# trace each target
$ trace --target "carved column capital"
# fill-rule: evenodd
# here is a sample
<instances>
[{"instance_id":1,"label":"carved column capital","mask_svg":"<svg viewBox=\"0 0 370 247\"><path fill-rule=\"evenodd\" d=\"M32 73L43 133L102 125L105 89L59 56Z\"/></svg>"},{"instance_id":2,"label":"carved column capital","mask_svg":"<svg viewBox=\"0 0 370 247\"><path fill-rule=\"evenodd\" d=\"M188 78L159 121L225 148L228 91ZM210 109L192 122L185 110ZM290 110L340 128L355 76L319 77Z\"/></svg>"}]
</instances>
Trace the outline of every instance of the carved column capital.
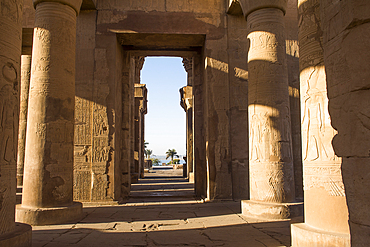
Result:
<instances>
[{"instance_id":1,"label":"carved column capital","mask_svg":"<svg viewBox=\"0 0 370 247\"><path fill-rule=\"evenodd\" d=\"M191 72L192 68L192 58L188 58L184 57L182 63L183 61L183 65L184 67L186 72L189 73L190 70Z\"/></svg>"},{"instance_id":2,"label":"carved column capital","mask_svg":"<svg viewBox=\"0 0 370 247\"><path fill-rule=\"evenodd\" d=\"M276 8L281 10L284 14L285 15L287 7L287 0L239 0L241 5L242 6L245 17L246 17L251 13L257 10L267 8Z\"/></svg>"},{"instance_id":3,"label":"carved column capital","mask_svg":"<svg viewBox=\"0 0 370 247\"><path fill-rule=\"evenodd\" d=\"M135 66L137 70L141 71L143 67L145 61L145 57L143 56L138 56L140 57L136 57L135 60Z\"/></svg>"},{"instance_id":4,"label":"carved column capital","mask_svg":"<svg viewBox=\"0 0 370 247\"><path fill-rule=\"evenodd\" d=\"M53 2L62 4L70 6L72 8L76 11L76 15L78 15L79 14L82 3L83 0L33 0L33 4L35 9L38 4L46 2Z\"/></svg>"}]
</instances>

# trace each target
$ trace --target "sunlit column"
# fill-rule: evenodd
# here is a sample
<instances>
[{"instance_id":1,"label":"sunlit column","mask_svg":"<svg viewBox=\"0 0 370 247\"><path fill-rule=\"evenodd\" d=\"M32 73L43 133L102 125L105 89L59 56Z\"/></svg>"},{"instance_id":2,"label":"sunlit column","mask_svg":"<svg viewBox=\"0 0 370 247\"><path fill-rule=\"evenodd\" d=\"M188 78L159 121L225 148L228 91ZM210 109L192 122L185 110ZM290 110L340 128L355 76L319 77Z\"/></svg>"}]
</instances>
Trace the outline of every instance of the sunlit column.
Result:
<instances>
[{"instance_id":1,"label":"sunlit column","mask_svg":"<svg viewBox=\"0 0 370 247\"><path fill-rule=\"evenodd\" d=\"M144 118L147 111L147 90L145 84L135 84L135 163L134 170L132 173L132 178L133 182L137 182L138 179L144 177Z\"/></svg>"},{"instance_id":2,"label":"sunlit column","mask_svg":"<svg viewBox=\"0 0 370 247\"><path fill-rule=\"evenodd\" d=\"M247 14L247 23L249 30L248 38L250 42L250 47L248 55L248 67L249 73L248 90L249 132L250 200L242 201L243 215L272 219L290 218L301 214L302 204L294 203L295 197L293 162L291 131L288 76L287 70L284 25L283 19L287 1L255 1L249 1L250 13Z\"/></svg>"},{"instance_id":3,"label":"sunlit column","mask_svg":"<svg viewBox=\"0 0 370 247\"><path fill-rule=\"evenodd\" d=\"M74 220L80 217L82 212L82 204L73 202L73 157L75 82L75 55L76 33L76 18L83 0L70 1L59 0L61 1L34 1L36 11L32 58L32 66L29 99L29 112L27 122L26 145L22 204L17 209L16 220L34 225L55 224Z\"/></svg>"},{"instance_id":4,"label":"sunlit column","mask_svg":"<svg viewBox=\"0 0 370 247\"><path fill-rule=\"evenodd\" d=\"M306 246L349 246L348 213L344 188L341 171L341 159L335 155L331 142L336 132L332 127L328 110L328 103L322 39L322 35L319 0L298 0L300 21L299 32L300 56L300 74L302 130L302 139L304 182L304 195L305 223L292 225L292 243L293 247Z\"/></svg>"},{"instance_id":5,"label":"sunlit column","mask_svg":"<svg viewBox=\"0 0 370 247\"><path fill-rule=\"evenodd\" d=\"M25 148L26 132L27 122L28 102L29 88L30 84L31 66L31 55L21 55L21 72L20 95L20 104L19 127L18 144L17 167L17 185L22 187L23 183L24 162L25 152Z\"/></svg>"},{"instance_id":6,"label":"sunlit column","mask_svg":"<svg viewBox=\"0 0 370 247\"><path fill-rule=\"evenodd\" d=\"M187 148L186 160L187 166L187 177L189 178L189 182L194 182L194 173L193 150L193 95L192 91L193 79L193 58L183 58L183 63L185 70L187 73L187 84L186 91L184 88L184 109L186 113L186 128L187 144L186 142Z\"/></svg>"}]
</instances>

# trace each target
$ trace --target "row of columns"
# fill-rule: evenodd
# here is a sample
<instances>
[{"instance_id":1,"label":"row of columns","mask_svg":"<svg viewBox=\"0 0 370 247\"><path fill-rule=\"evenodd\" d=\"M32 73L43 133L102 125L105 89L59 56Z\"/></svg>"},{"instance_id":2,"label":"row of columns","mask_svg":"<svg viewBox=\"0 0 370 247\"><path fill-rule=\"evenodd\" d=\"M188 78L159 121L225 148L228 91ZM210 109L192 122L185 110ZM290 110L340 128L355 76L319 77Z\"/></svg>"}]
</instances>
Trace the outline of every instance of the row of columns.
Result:
<instances>
[{"instance_id":1,"label":"row of columns","mask_svg":"<svg viewBox=\"0 0 370 247\"><path fill-rule=\"evenodd\" d=\"M250 45L248 56L248 70L249 76L248 87L249 137L250 200L242 200L242 211L244 215L268 219L286 219L301 215L303 204L295 201L295 195L289 103L289 88L287 76L285 39L283 18L287 5L286 1L242 1L244 13L247 20ZM328 108L327 85L324 60L323 41L323 32L321 28L320 0L302 0L298 2L299 17L300 71L300 78L302 133L302 150L304 178L304 223L292 225L292 246L350 246L348 219L348 213L341 169L342 160L335 155L331 142L336 132L331 126Z\"/></svg>"},{"instance_id":2,"label":"row of columns","mask_svg":"<svg viewBox=\"0 0 370 247\"><path fill-rule=\"evenodd\" d=\"M0 19L2 32L0 43L2 74L0 84L2 92L1 96L3 112L1 134L3 159L0 163L1 169L1 199L0 213L2 220L0 226L0 245L5 246L31 246L31 227L25 224L14 223L16 214L16 221L28 223L32 225L62 223L70 220L74 220L82 215L82 204L73 202L72 196L74 105L76 22L76 18L80 10L82 0L72 1L33 1L36 9L32 61L30 55L22 56L22 73L20 73L20 64L22 41L21 15L22 11L22 2L2 0L0 5L9 11L1 11ZM20 134L19 151L18 160L20 164L17 177L19 184L23 184L23 193L22 202L15 215L16 165L17 157L18 129ZM20 75L22 75L21 98L19 105L18 90ZM20 122L17 120L20 112ZM24 174L22 167L24 163Z\"/></svg>"}]
</instances>

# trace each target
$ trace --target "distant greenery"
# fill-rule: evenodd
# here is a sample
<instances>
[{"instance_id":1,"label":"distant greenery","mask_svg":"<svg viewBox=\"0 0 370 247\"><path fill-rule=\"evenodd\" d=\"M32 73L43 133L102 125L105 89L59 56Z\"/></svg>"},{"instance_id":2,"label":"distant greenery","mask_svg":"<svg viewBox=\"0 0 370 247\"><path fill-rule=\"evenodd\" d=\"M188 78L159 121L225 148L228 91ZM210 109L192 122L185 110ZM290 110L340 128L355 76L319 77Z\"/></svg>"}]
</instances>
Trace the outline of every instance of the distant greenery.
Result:
<instances>
[{"instance_id":1,"label":"distant greenery","mask_svg":"<svg viewBox=\"0 0 370 247\"><path fill-rule=\"evenodd\" d=\"M172 162L172 164L180 164L180 159L174 159Z\"/></svg>"},{"instance_id":2,"label":"distant greenery","mask_svg":"<svg viewBox=\"0 0 370 247\"><path fill-rule=\"evenodd\" d=\"M150 159L151 154L152 156L153 151L149 149L147 149L149 142L146 142L144 139L144 152L145 158Z\"/></svg>"},{"instance_id":3,"label":"distant greenery","mask_svg":"<svg viewBox=\"0 0 370 247\"><path fill-rule=\"evenodd\" d=\"M153 151L149 149L145 149L145 157L148 159L150 159L151 154L152 156Z\"/></svg>"},{"instance_id":4,"label":"distant greenery","mask_svg":"<svg viewBox=\"0 0 370 247\"><path fill-rule=\"evenodd\" d=\"M171 160L170 164L175 164L173 163L174 159L172 158L176 157L179 158L179 155L177 155L177 151L174 149L168 149L168 151L166 153L166 160L169 158L171 158Z\"/></svg>"},{"instance_id":5,"label":"distant greenery","mask_svg":"<svg viewBox=\"0 0 370 247\"><path fill-rule=\"evenodd\" d=\"M160 162L161 161L157 158L151 158L153 166L154 165L161 165Z\"/></svg>"}]
</instances>

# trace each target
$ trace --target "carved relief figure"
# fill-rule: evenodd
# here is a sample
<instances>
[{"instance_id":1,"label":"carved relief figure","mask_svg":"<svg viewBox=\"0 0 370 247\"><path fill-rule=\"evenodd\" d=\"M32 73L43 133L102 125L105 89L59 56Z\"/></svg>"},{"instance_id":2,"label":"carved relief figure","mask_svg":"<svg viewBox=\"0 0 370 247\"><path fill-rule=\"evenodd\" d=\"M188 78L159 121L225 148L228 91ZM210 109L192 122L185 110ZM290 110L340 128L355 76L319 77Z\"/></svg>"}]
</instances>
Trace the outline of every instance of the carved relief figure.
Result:
<instances>
[{"instance_id":1,"label":"carved relief figure","mask_svg":"<svg viewBox=\"0 0 370 247\"><path fill-rule=\"evenodd\" d=\"M313 161L318 159L325 160L330 160L334 159L334 153L331 146L331 140L332 136L329 130L332 130L330 126L326 126L327 110L325 109L326 105L325 101L326 97L318 88L318 80L322 77L319 70L316 67L311 74L307 82L307 90L304 96L304 108L302 122L302 128L305 133L303 136L303 145L304 155L303 159Z\"/></svg>"},{"instance_id":2,"label":"carved relief figure","mask_svg":"<svg viewBox=\"0 0 370 247\"><path fill-rule=\"evenodd\" d=\"M260 146L261 138L261 131L260 120L257 114L254 114L252 117L251 121L250 132L251 147L250 150L250 160L252 160L259 161L261 157L261 144Z\"/></svg>"},{"instance_id":3,"label":"carved relief figure","mask_svg":"<svg viewBox=\"0 0 370 247\"><path fill-rule=\"evenodd\" d=\"M7 162L16 162L17 139L18 139L17 133L18 127L18 113L19 115L17 104L18 106L18 86L17 88L18 80L18 74L13 64L12 63L8 63L3 66L2 71L2 75L6 84L0 89L0 121L1 151L0 156L3 160Z\"/></svg>"}]
</instances>

